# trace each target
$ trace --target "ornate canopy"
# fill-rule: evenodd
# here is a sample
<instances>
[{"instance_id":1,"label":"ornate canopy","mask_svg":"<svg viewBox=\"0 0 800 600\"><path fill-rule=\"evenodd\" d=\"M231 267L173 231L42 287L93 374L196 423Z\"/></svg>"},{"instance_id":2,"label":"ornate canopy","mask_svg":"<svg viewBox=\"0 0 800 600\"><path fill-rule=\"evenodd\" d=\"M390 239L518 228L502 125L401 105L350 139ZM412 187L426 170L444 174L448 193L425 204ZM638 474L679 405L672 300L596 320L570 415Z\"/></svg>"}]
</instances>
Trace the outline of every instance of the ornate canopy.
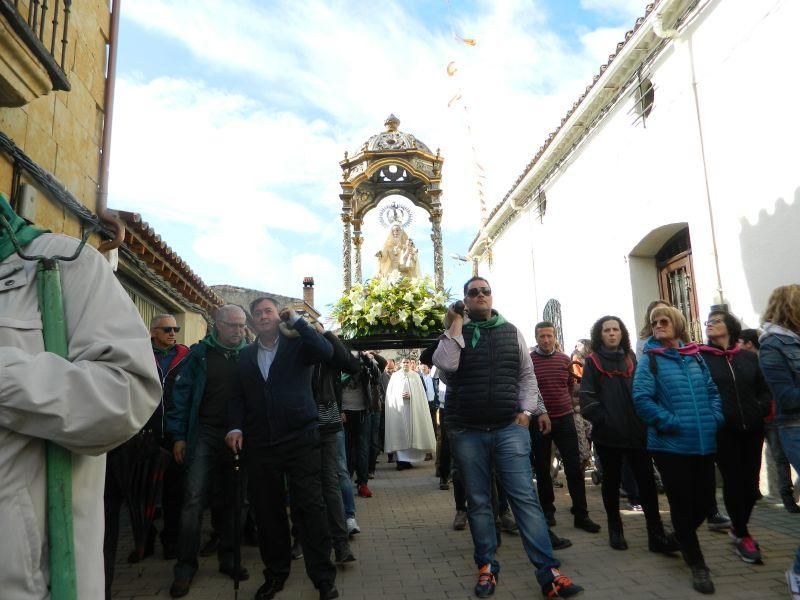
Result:
<instances>
[{"instance_id":1,"label":"ornate canopy","mask_svg":"<svg viewBox=\"0 0 800 600\"><path fill-rule=\"evenodd\" d=\"M442 210L440 200L441 171L443 160L438 150L434 156L429 147L412 135L398 130L400 120L392 114L385 121L386 130L372 136L363 144L357 154L351 157L346 153L340 164L343 176L341 183L342 219L344 227L343 244L343 289L348 290L353 284L353 267L355 267L355 281L362 281L361 261L362 227L364 216L383 199L392 195L403 196L428 213L432 226L431 238L433 242L435 283L438 290L443 290L443 266L441 224Z\"/></svg>"}]
</instances>

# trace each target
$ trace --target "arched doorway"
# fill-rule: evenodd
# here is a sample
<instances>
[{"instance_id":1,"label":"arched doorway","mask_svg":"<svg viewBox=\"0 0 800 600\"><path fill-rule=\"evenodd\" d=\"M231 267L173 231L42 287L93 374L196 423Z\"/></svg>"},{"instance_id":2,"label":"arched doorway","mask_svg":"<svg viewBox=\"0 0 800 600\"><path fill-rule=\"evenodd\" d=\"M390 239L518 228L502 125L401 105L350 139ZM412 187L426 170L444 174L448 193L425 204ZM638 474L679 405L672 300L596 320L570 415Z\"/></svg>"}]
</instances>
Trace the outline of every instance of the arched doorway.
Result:
<instances>
[{"instance_id":1,"label":"arched doorway","mask_svg":"<svg viewBox=\"0 0 800 600\"><path fill-rule=\"evenodd\" d=\"M658 278L660 297L667 300L682 312L689 325L689 334L691 339L695 341L701 341L703 331L699 317L697 297L694 282L691 243L688 227L684 227L670 238L659 250L655 256Z\"/></svg>"}]
</instances>

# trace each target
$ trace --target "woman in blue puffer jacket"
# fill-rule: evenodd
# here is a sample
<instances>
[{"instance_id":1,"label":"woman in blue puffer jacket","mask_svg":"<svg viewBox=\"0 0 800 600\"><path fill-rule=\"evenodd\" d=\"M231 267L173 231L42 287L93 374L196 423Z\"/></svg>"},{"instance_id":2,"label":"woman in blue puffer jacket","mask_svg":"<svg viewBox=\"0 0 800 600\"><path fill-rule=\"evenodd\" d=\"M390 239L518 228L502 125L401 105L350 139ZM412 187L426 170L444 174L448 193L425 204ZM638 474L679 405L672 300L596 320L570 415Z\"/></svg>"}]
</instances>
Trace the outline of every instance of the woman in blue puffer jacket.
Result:
<instances>
[{"instance_id":1,"label":"woman in blue puffer jacket","mask_svg":"<svg viewBox=\"0 0 800 600\"><path fill-rule=\"evenodd\" d=\"M694 587L698 592L709 594L714 592L714 586L703 557L696 531L706 518L714 504L715 486L714 471L717 431L724 420L718 391L701 356L697 345L683 343L688 340L686 321L681 312L673 307L659 306L652 310L650 317L653 334L645 343L643 359L639 362L634 378L633 395L636 412L647 426L647 445L661 474L670 507L671 519L684 559L691 569Z\"/></svg>"},{"instance_id":2,"label":"woman in blue puffer jacket","mask_svg":"<svg viewBox=\"0 0 800 600\"><path fill-rule=\"evenodd\" d=\"M778 431L784 451L791 464L796 470L800 469L800 284L777 287L771 294L767 308L762 316L764 333L759 340L760 344L759 362L765 379L775 401L775 416L773 422ZM800 598L800 547L798 547L793 566L785 573L792 598Z\"/></svg>"}]
</instances>

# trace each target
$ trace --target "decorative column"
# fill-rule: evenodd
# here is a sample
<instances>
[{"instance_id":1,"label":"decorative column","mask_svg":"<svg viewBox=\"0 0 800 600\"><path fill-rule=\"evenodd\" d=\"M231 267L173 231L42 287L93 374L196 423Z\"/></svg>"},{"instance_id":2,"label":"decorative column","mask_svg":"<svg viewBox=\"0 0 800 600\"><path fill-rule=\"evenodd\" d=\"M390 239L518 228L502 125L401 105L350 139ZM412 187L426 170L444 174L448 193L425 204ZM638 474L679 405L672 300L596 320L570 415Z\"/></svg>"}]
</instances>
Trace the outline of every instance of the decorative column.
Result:
<instances>
[{"instance_id":1,"label":"decorative column","mask_svg":"<svg viewBox=\"0 0 800 600\"><path fill-rule=\"evenodd\" d=\"M353 241L354 251L354 261L355 279L355 283L362 283L362 271L361 248L363 242L363 238L360 231L356 230L354 233Z\"/></svg>"},{"instance_id":2,"label":"decorative column","mask_svg":"<svg viewBox=\"0 0 800 600\"><path fill-rule=\"evenodd\" d=\"M345 293L349 291L352 286L351 263L351 215L348 213L343 213L341 217L343 224L343 284Z\"/></svg>"},{"instance_id":3,"label":"decorative column","mask_svg":"<svg viewBox=\"0 0 800 600\"><path fill-rule=\"evenodd\" d=\"M435 286L438 291L444 291L443 258L441 223L441 209L431 211L432 234L431 238L433 242L434 260Z\"/></svg>"}]
</instances>

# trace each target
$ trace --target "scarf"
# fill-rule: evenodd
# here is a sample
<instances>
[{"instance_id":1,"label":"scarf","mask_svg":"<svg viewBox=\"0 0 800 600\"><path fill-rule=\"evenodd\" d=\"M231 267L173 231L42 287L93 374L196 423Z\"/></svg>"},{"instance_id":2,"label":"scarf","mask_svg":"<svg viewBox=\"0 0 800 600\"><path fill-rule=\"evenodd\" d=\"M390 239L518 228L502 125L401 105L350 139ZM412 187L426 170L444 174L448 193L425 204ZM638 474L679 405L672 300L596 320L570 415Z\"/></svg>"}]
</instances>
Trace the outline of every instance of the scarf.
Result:
<instances>
[{"instance_id":1,"label":"scarf","mask_svg":"<svg viewBox=\"0 0 800 600\"><path fill-rule=\"evenodd\" d=\"M506 323L506 320L496 311L492 310L492 317L484 321L480 321L472 320L471 323L474 326L471 341L471 346L475 348L480 338L480 329L490 329L498 327Z\"/></svg>"},{"instance_id":2,"label":"scarf","mask_svg":"<svg viewBox=\"0 0 800 600\"><path fill-rule=\"evenodd\" d=\"M237 357L239 352L243 349L246 344L245 340L243 338L237 346L230 347L223 345L218 339L216 333L216 329L215 329L203 339L201 343L202 343L221 352L227 360L230 356Z\"/></svg>"},{"instance_id":3,"label":"scarf","mask_svg":"<svg viewBox=\"0 0 800 600\"><path fill-rule=\"evenodd\" d=\"M29 225L25 220L17 215L13 210L4 195L0 194L0 213L8 222L17 240L20 247L24 247L40 235L50 231ZM0 261L4 260L15 253L16 251L9 235L5 227L0 227Z\"/></svg>"},{"instance_id":4,"label":"scarf","mask_svg":"<svg viewBox=\"0 0 800 600\"><path fill-rule=\"evenodd\" d=\"M662 354L671 349L676 350L681 355L694 355L698 354L700 350L700 346L693 342L693 343L682 345L676 348L661 346L647 348L644 352L655 354Z\"/></svg>"},{"instance_id":5,"label":"scarf","mask_svg":"<svg viewBox=\"0 0 800 600\"><path fill-rule=\"evenodd\" d=\"M741 350L737 343L732 347L727 349L723 349L719 347L711 345L706 345L704 344L699 346L699 351L704 352L718 356L723 356L729 361Z\"/></svg>"}]
</instances>

